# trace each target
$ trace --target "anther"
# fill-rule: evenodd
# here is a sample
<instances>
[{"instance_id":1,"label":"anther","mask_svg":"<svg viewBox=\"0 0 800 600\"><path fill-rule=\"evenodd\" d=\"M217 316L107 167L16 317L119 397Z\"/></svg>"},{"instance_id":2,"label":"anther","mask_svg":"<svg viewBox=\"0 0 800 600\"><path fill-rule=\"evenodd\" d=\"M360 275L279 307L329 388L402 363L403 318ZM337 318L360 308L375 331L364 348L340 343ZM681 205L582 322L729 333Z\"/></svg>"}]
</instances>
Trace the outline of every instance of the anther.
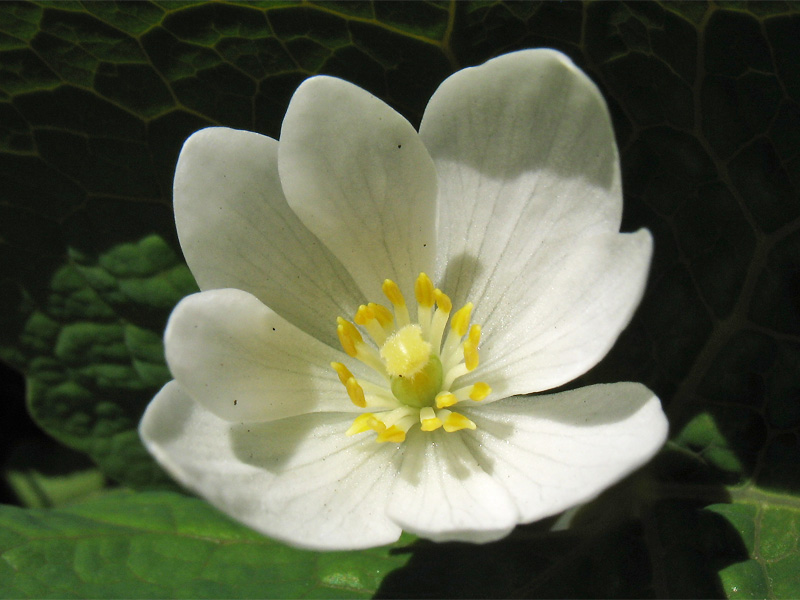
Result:
<instances>
[{"instance_id":1,"label":"anther","mask_svg":"<svg viewBox=\"0 0 800 600\"><path fill-rule=\"evenodd\" d=\"M432 308L435 300L433 284L428 276L424 273L420 273L415 283L415 295L418 304L417 319L422 329L423 336L428 339L430 334Z\"/></svg>"},{"instance_id":2,"label":"anther","mask_svg":"<svg viewBox=\"0 0 800 600\"><path fill-rule=\"evenodd\" d=\"M469 339L464 342L463 347L464 357L466 369L470 371L474 370L478 365L479 361L479 357L477 349L470 339Z\"/></svg>"},{"instance_id":3,"label":"anther","mask_svg":"<svg viewBox=\"0 0 800 600\"><path fill-rule=\"evenodd\" d=\"M452 302L450 298L438 289L434 290L435 299L438 309L449 315L452 309Z\"/></svg>"},{"instance_id":4,"label":"anther","mask_svg":"<svg viewBox=\"0 0 800 600\"><path fill-rule=\"evenodd\" d=\"M430 308L433 306L435 299L435 289L431 280L425 273L420 273L415 283L415 294L418 304L424 307Z\"/></svg>"},{"instance_id":5,"label":"anther","mask_svg":"<svg viewBox=\"0 0 800 600\"><path fill-rule=\"evenodd\" d=\"M478 324L473 324L470 329L468 338L470 342L471 342L477 347L480 341L481 335L481 326Z\"/></svg>"},{"instance_id":6,"label":"anther","mask_svg":"<svg viewBox=\"0 0 800 600\"><path fill-rule=\"evenodd\" d=\"M346 433L346 435L351 436L371 430L381 433L387 428L385 426L381 421L377 419L373 413L363 413L355 419Z\"/></svg>"},{"instance_id":7,"label":"anther","mask_svg":"<svg viewBox=\"0 0 800 600\"><path fill-rule=\"evenodd\" d=\"M337 333L343 349L348 355L357 359L366 365L370 367L385 377L388 377L383 363L377 351L371 346L365 343L357 328L350 322L340 317L337 317Z\"/></svg>"},{"instance_id":8,"label":"anther","mask_svg":"<svg viewBox=\"0 0 800 600\"><path fill-rule=\"evenodd\" d=\"M443 424L444 430L449 433L465 429L475 430L476 426L474 422L459 413L452 412L448 415Z\"/></svg>"},{"instance_id":9,"label":"anther","mask_svg":"<svg viewBox=\"0 0 800 600\"><path fill-rule=\"evenodd\" d=\"M345 352L352 357L356 357L357 352L356 347L356 342L362 342L363 339L358 331L353 324L341 317L337 317L337 333L341 344Z\"/></svg>"},{"instance_id":10,"label":"anther","mask_svg":"<svg viewBox=\"0 0 800 600\"><path fill-rule=\"evenodd\" d=\"M366 305L360 305L355 315L354 320L355 324L362 326L366 326L366 324L375 318L374 312Z\"/></svg>"},{"instance_id":11,"label":"anther","mask_svg":"<svg viewBox=\"0 0 800 600\"><path fill-rule=\"evenodd\" d=\"M479 360L479 355L477 349L481 335L481 327L477 324L473 324L470 329L468 338L464 343L464 356L466 368L470 371L474 370L478 366Z\"/></svg>"},{"instance_id":12,"label":"anther","mask_svg":"<svg viewBox=\"0 0 800 600\"><path fill-rule=\"evenodd\" d=\"M330 365L336 372L338 376L341 383L346 386L348 380L354 376L345 365L341 363L337 362L331 362Z\"/></svg>"},{"instance_id":13,"label":"anther","mask_svg":"<svg viewBox=\"0 0 800 600\"><path fill-rule=\"evenodd\" d=\"M458 350L461 345L461 340L468 330L470 317L473 306L472 303L468 303L453 314L450 323L450 328L443 347L441 355L443 365L445 370L449 370L460 360Z\"/></svg>"},{"instance_id":14,"label":"anther","mask_svg":"<svg viewBox=\"0 0 800 600\"><path fill-rule=\"evenodd\" d=\"M404 441L406 436L406 432L417 422L416 412L404 406L382 414L382 421L386 429L378 434L376 441L381 442L394 442L398 443Z\"/></svg>"},{"instance_id":15,"label":"anther","mask_svg":"<svg viewBox=\"0 0 800 600\"><path fill-rule=\"evenodd\" d=\"M453 316L451 320L451 328L459 337L463 337L467 332L473 304L472 303L468 303L457 311Z\"/></svg>"},{"instance_id":16,"label":"anther","mask_svg":"<svg viewBox=\"0 0 800 600\"><path fill-rule=\"evenodd\" d=\"M408 311L403 295L396 283L389 279L385 279L382 285L382 290L393 306L398 328L402 328L410 323Z\"/></svg>"},{"instance_id":17,"label":"anther","mask_svg":"<svg viewBox=\"0 0 800 600\"><path fill-rule=\"evenodd\" d=\"M440 392L435 399L435 403L436 407L440 409L448 407L458 403L459 400L456 395L450 392Z\"/></svg>"},{"instance_id":18,"label":"anther","mask_svg":"<svg viewBox=\"0 0 800 600\"><path fill-rule=\"evenodd\" d=\"M391 311L382 305L374 303L370 303L367 305L371 311L372 310L375 317L381 326L389 333L394 330L393 325L394 320Z\"/></svg>"},{"instance_id":19,"label":"anther","mask_svg":"<svg viewBox=\"0 0 800 600\"><path fill-rule=\"evenodd\" d=\"M353 404L361 408L365 408L367 405L363 389L358 383L354 377L350 377L345 384L346 389Z\"/></svg>"},{"instance_id":20,"label":"anther","mask_svg":"<svg viewBox=\"0 0 800 600\"><path fill-rule=\"evenodd\" d=\"M470 399L474 401L481 401L487 397L491 392L491 387L487 384L483 382L476 382L472 387L472 389L469 395Z\"/></svg>"},{"instance_id":21,"label":"anther","mask_svg":"<svg viewBox=\"0 0 800 600\"><path fill-rule=\"evenodd\" d=\"M378 346L380 346L385 342L387 335L385 330L378 320L376 313L372 306L378 306L373 304L371 305L361 305L356 312L354 319L355 323L365 328Z\"/></svg>"},{"instance_id":22,"label":"anther","mask_svg":"<svg viewBox=\"0 0 800 600\"><path fill-rule=\"evenodd\" d=\"M455 390L453 393L459 401L470 399L474 401L481 401L487 397L491 392L491 387L487 384L483 382L478 382L472 385Z\"/></svg>"},{"instance_id":23,"label":"anther","mask_svg":"<svg viewBox=\"0 0 800 600\"><path fill-rule=\"evenodd\" d=\"M398 426L394 425L377 434L376 441L380 443L391 442L400 443L406 440L406 432L401 429Z\"/></svg>"},{"instance_id":24,"label":"anther","mask_svg":"<svg viewBox=\"0 0 800 600\"><path fill-rule=\"evenodd\" d=\"M436 417L434 410L430 407L425 407L420 410L419 418L422 431L433 431L443 426L442 421Z\"/></svg>"}]
</instances>

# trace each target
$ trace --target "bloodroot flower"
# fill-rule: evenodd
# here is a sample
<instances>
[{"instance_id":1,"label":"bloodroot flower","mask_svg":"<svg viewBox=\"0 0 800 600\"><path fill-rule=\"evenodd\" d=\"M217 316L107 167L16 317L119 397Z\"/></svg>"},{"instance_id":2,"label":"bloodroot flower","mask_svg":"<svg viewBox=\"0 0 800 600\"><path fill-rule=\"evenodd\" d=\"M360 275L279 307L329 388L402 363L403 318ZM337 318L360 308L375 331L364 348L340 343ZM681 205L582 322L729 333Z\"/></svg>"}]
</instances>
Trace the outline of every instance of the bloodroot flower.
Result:
<instances>
[{"instance_id":1,"label":"bloodroot flower","mask_svg":"<svg viewBox=\"0 0 800 600\"><path fill-rule=\"evenodd\" d=\"M506 536L517 524L535 521L587 501L649 460L664 442L668 426L657 397L637 382L597 385L549 395L524 396L563 385L587 371L605 355L630 320L644 290L653 245L649 232L619 233L622 199L618 156L607 108L595 85L564 56L551 50L528 50L505 55L448 77L430 100L418 132L391 107L354 85L325 75L305 80L291 99L278 141L253 133L220 128L205 129L189 137L180 154L174 184L175 215L181 247L202 291L179 302L165 330L166 359L174 378L154 397L140 425L141 438L160 464L180 482L234 518L263 533L297 546L318 549L356 549L395 542L403 529L428 539L488 542Z\"/></svg>"}]
</instances>

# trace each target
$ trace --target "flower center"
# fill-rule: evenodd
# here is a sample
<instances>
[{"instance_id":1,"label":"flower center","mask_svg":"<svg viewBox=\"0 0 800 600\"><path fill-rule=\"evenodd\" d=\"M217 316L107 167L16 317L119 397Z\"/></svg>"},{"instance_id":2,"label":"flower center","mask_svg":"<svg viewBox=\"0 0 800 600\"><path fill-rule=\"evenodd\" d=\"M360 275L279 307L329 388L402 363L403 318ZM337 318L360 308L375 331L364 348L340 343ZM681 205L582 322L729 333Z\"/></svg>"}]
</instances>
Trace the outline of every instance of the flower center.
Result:
<instances>
[{"instance_id":1,"label":"flower center","mask_svg":"<svg viewBox=\"0 0 800 600\"><path fill-rule=\"evenodd\" d=\"M477 349L482 329L475 323L470 328L471 302L450 316L452 305L450 298L436 288L426 274L421 273L416 281L417 321L412 323L404 298L397 285L391 280L384 280L383 290L392 305L391 311L383 305L372 303L360 306L352 323L340 317L337 321L337 333L345 353L370 367L382 377L382 384L356 378L343 363L331 362L352 401L357 407L371 409L355 419L347 434L352 435L372 430L377 433L378 442L403 442L410 429L418 423L421 431L432 431L442 428L448 432L477 428L472 421L449 408L463 401L482 401L492 389L484 382L463 386L457 384L458 379L476 368L479 361ZM367 332L374 345L363 340L359 327ZM451 328L445 336L448 320Z\"/></svg>"},{"instance_id":2,"label":"flower center","mask_svg":"<svg viewBox=\"0 0 800 600\"><path fill-rule=\"evenodd\" d=\"M381 348L379 353L388 372L392 393L401 403L419 408L432 405L436 395L441 389L443 374L441 361L437 354L433 354L431 343L423 339L420 325L407 325L389 337Z\"/></svg>"}]
</instances>

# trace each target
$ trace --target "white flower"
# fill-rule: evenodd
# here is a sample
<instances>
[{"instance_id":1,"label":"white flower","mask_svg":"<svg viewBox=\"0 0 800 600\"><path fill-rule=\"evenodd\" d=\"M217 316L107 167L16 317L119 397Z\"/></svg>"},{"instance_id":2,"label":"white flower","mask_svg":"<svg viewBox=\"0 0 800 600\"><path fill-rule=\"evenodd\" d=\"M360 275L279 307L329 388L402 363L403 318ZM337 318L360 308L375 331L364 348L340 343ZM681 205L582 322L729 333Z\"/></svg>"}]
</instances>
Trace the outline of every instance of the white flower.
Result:
<instances>
[{"instance_id":1,"label":"white flower","mask_svg":"<svg viewBox=\"0 0 800 600\"><path fill-rule=\"evenodd\" d=\"M175 213L181 247L202 291L182 300L172 313L165 335L166 357L174 378L149 405L139 431L149 450L176 479L239 521L289 544L315 549L353 549L391 543L403 529L433 540L492 541L506 535L516 524L534 521L589 500L651 458L665 440L667 424L657 398L639 383L598 385L552 395L518 396L557 387L586 372L604 356L633 315L645 287L652 245L648 231L619 234L622 204L618 157L606 105L596 87L564 56L548 49L512 53L454 74L439 87L428 105L418 134L398 113L360 88L332 77L311 77L293 94L278 141L252 133L212 127L192 135L181 152L175 179Z\"/></svg>"}]
</instances>

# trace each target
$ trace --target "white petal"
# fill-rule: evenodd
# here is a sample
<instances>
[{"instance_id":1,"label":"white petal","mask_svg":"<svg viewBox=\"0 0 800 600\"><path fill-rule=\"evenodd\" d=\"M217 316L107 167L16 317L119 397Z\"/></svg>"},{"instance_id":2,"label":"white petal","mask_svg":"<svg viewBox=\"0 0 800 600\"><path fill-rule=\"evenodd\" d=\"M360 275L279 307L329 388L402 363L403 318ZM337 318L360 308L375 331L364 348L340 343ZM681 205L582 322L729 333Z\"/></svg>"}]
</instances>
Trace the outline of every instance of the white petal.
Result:
<instances>
[{"instance_id":1,"label":"white petal","mask_svg":"<svg viewBox=\"0 0 800 600\"><path fill-rule=\"evenodd\" d=\"M486 306L482 305L475 311L477 322L483 322L484 332L480 353L482 365L463 380L465 384L477 380L486 381L493 389L492 399L550 389L568 382L587 371L603 358L632 317L645 289L653 241L647 230L632 234L602 234L589 239L548 246L538 253L525 265L518 265L505 276L509 283L502 294L491 289ZM513 276L521 272L529 273L512 284Z\"/></svg>"},{"instance_id":2,"label":"white petal","mask_svg":"<svg viewBox=\"0 0 800 600\"><path fill-rule=\"evenodd\" d=\"M563 55L551 50L528 50L500 56L478 67L461 70L445 80L429 102L419 132L435 163L439 179L440 232L437 283L459 304L469 300L480 307L492 293L501 293L513 277L523 277L522 286L531 274L515 272L513 265L525 263L531 255L549 244L619 230L622 202L618 156L610 120L603 98L593 83Z\"/></svg>"},{"instance_id":3,"label":"white petal","mask_svg":"<svg viewBox=\"0 0 800 600\"><path fill-rule=\"evenodd\" d=\"M187 262L201 289L236 288L250 292L282 316L305 331L330 344L336 344L335 316L351 314L362 300L352 279L319 240L308 231L286 203L279 180L277 163L278 143L273 139L253 133L223 128L209 128L196 133L186 141L179 157L174 184L174 209L179 238Z\"/></svg>"},{"instance_id":4,"label":"white petal","mask_svg":"<svg viewBox=\"0 0 800 600\"><path fill-rule=\"evenodd\" d=\"M399 537L400 529L385 516L387 497L399 463L399 451L396 445L378 445L372 439L350 438L344 434L352 419L346 415L314 414L269 423L237 425L219 419L195 402L174 381L167 384L149 405L140 426L140 435L148 449L165 469L180 482L232 517L263 533L296 546L324 550L364 548L391 543Z\"/></svg>"},{"instance_id":5,"label":"white petal","mask_svg":"<svg viewBox=\"0 0 800 600\"><path fill-rule=\"evenodd\" d=\"M177 305L169 319L165 334L165 347L167 362L173 375L187 393L219 417L232 421L266 421L314 411L356 411L329 362L347 360L343 352L338 352L287 322L253 296L241 290L227 289L206 291L186 297Z\"/></svg>"},{"instance_id":6,"label":"white petal","mask_svg":"<svg viewBox=\"0 0 800 600\"><path fill-rule=\"evenodd\" d=\"M477 462L473 451L464 444L462 433L445 433L440 430L431 433L413 432L406 441L406 449L401 469L392 491L387 515L405 530L435 541L465 541L481 543L497 540L508 534L518 521L518 511L502 486L485 472L482 465Z\"/></svg>"},{"instance_id":7,"label":"white petal","mask_svg":"<svg viewBox=\"0 0 800 600\"><path fill-rule=\"evenodd\" d=\"M348 270L368 300L381 301L380 286L385 278L394 279L406 293L412 293L414 277L421 271L431 271L435 254L436 180L433 164L416 131L405 119L380 100L352 84L330 77L315 77L305 81L294 94L283 123L279 149L279 171L288 203L309 229L323 241Z\"/></svg>"},{"instance_id":8,"label":"white petal","mask_svg":"<svg viewBox=\"0 0 800 600\"><path fill-rule=\"evenodd\" d=\"M589 500L645 463L656 453L666 439L668 424L658 399L645 387L636 383L619 383L586 387L554 395L513 398L465 410L478 428L464 439L471 451L513 498L524 523L540 519Z\"/></svg>"}]
</instances>

